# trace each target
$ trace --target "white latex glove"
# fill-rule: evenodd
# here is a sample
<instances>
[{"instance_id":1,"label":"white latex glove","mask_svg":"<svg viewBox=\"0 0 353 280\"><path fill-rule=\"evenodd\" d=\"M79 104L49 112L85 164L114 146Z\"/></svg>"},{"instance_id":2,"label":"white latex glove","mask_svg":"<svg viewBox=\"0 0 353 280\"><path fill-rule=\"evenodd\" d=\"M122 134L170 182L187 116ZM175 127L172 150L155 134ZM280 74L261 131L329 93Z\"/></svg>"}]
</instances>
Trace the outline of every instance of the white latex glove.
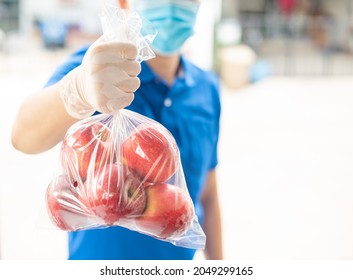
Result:
<instances>
[{"instance_id":1,"label":"white latex glove","mask_svg":"<svg viewBox=\"0 0 353 280\"><path fill-rule=\"evenodd\" d=\"M83 59L82 64L73 70L64 77L61 82L61 89L60 93L68 113L75 118L82 119L90 116L96 111L103 113L112 113L131 104L134 98L134 92L140 87L140 81L137 76L141 70L141 66L136 60L138 52L136 46L130 43L112 42L104 42L101 36L88 50Z\"/></svg>"}]
</instances>

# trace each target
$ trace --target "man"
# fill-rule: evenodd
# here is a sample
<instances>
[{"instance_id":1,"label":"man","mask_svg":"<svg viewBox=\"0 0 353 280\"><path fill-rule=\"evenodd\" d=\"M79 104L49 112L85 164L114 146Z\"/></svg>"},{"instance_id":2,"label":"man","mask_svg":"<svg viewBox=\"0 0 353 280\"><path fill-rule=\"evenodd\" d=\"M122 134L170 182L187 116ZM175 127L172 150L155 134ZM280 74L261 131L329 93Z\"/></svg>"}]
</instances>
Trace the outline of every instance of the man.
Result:
<instances>
[{"instance_id":1,"label":"man","mask_svg":"<svg viewBox=\"0 0 353 280\"><path fill-rule=\"evenodd\" d=\"M62 141L67 129L78 120L91 116L95 112L112 113L122 108L130 109L158 121L171 131L178 144L187 186L195 207L195 211L207 237L205 255L209 259L222 259L222 238L220 213L218 201L216 173L220 110L220 101L217 78L211 73L199 69L180 54L183 43L191 36L200 2L192 0L135 0L131 3L127 0L118 0L119 6L124 9L134 9L157 27L158 34L152 45L157 57L141 64L136 61L137 47L128 43L104 41L104 37L100 38L90 46L86 46L71 56L67 62L57 69L45 87L25 100L20 109L13 127L12 141L15 148L26 153L37 153L45 151ZM69 233L69 259L193 259L195 250L178 247L166 242L120 227L110 227L105 229L85 230Z\"/></svg>"}]
</instances>

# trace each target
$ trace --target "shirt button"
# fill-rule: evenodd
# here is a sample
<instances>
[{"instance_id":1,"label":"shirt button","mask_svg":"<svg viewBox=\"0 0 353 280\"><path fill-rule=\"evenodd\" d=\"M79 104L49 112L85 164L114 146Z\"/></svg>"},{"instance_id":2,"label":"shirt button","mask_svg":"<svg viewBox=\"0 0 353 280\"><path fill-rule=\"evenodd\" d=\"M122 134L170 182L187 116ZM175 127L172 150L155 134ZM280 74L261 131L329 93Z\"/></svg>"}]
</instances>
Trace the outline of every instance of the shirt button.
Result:
<instances>
[{"instance_id":1,"label":"shirt button","mask_svg":"<svg viewBox=\"0 0 353 280\"><path fill-rule=\"evenodd\" d=\"M170 98L166 98L164 101L164 106L166 107L170 107L172 104L172 100Z\"/></svg>"}]
</instances>

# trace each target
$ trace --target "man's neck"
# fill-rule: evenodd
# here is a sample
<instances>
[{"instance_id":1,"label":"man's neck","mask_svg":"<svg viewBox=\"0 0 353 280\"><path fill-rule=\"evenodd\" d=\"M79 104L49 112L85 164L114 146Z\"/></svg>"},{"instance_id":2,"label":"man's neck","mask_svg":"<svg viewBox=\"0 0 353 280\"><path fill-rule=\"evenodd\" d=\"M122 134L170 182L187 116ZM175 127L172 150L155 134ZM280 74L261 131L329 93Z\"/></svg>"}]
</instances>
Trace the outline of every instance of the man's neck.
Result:
<instances>
[{"instance_id":1,"label":"man's neck","mask_svg":"<svg viewBox=\"0 0 353 280\"><path fill-rule=\"evenodd\" d=\"M178 54L171 56L160 56L158 55L154 58L147 61L147 62L149 66L154 72L156 74L162 79L170 86L172 86L178 73L180 61L180 56L181 55Z\"/></svg>"}]
</instances>

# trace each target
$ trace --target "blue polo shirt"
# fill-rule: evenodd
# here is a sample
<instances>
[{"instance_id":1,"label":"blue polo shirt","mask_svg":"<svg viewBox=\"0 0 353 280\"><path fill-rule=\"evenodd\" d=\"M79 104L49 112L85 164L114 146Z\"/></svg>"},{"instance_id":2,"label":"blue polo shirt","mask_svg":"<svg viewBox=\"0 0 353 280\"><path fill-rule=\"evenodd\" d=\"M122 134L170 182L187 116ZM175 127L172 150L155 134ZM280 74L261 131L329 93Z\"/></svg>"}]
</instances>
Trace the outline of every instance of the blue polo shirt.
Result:
<instances>
[{"instance_id":1,"label":"blue polo shirt","mask_svg":"<svg viewBox=\"0 0 353 280\"><path fill-rule=\"evenodd\" d=\"M200 200L200 196L202 192L208 172L217 166L217 147L219 131L220 109L219 82L217 77L212 73L200 69L181 56L181 65L184 73L182 77L177 77L171 88L153 72L144 61L142 65L142 70L139 76L141 83L140 88L136 91L134 101L127 109L134 111L160 122L172 133L178 145L187 186L195 207L195 211L202 226L204 212ZM102 260L109 259L142 260L165 259L169 260L178 259L193 259L196 250L179 247L172 244L122 227L117 226L101 229L82 230L69 233L69 259L79 259ZM70 71L81 64L83 57L89 46L85 46L76 52L62 65L57 69L49 80L46 86L56 83Z\"/></svg>"}]
</instances>

